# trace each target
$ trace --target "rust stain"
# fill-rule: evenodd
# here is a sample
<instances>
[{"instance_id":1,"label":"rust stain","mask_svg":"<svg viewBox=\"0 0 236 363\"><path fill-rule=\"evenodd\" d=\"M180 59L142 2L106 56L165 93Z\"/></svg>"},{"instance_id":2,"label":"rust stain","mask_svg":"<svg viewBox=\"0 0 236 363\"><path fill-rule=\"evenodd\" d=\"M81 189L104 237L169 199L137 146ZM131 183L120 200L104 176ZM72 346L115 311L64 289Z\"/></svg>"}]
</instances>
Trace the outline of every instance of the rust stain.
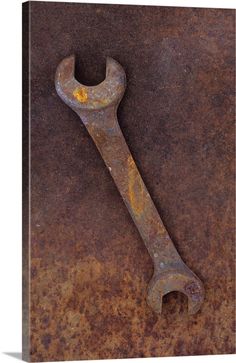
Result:
<instances>
[{"instance_id":1,"label":"rust stain","mask_svg":"<svg viewBox=\"0 0 236 363\"><path fill-rule=\"evenodd\" d=\"M73 95L79 102L83 103L87 102L88 98L88 94L86 88L82 87L80 88L76 88L73 93Z\"/></svg>"},{"instance_id":2,"label":"rust stain","mask_svg":"<svg viewBox=\"0 0 236 363\"><path fill-rule=\"evenodd\" d=\"M130 155L127 162L128 164L128 195L129 199L132 209L136 216L141 216L139 215L143 212L144 204L144 195L143 184L138 172L134 161L131 155Z\"/></svg>"}]
</instances>

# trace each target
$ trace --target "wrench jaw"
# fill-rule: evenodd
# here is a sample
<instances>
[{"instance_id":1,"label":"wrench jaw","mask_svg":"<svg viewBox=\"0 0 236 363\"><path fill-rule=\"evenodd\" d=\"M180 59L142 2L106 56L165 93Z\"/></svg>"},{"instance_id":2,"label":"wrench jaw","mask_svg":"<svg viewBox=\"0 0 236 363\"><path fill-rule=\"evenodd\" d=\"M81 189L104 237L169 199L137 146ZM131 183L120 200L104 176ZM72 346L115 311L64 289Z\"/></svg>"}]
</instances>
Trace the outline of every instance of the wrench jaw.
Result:
<instances>
[{"instance_id":1,"label":"wrench jaw","mask_svg":"<svg viewBox=\"0 0 236 363\"><path fill-rule=\"evenodd\" d=\"M60 98L80 116L85 114L89 111L97 111L112 106L116 109L124 94L126 86L126 78L124 70L120 64L111 57L107 57L106 62L106 77L101 83L95 86L87 86L80 83L74 78L75 62L75 56L73 55L64 59L63 59L57 68L55 78L55 84L56 90Z\"/></svg>"},{"instance_id":2,"label":"wrench jaw","mask_svg":"<svg viewBox=\"0 0 236 363\"><path fill-rule=\"evenodd\" d=\"M61 61L57 68L55 76L55 87L57 92L59 96L67 105L73 109L76 105L76 103L74 99L71 94L71 90L73 85L75 87L80 84L75 80L74 76L75 62L75 57L76 56L72 55L71 56L66 58Z\"/></svg>"},{"instance_id":3,"label":"wrench jaw","mask_svg":"<svg viewBox=\"0 0 236 363\"><path fill-rule=\"evenodd\" d=\"M167 294L174 291L178 291L184 293L188 298L188 312L190 315L194 314L198 312L203 302L204 298L204 290L203 285L199 278L190 270L186 267L186 271L178 271L174 270L162 273L161 274L155 273L149 285L148 289L147 300L148 304L157 314L161 314L162 310L162 298Z\"/></svg>"}]
</instances>

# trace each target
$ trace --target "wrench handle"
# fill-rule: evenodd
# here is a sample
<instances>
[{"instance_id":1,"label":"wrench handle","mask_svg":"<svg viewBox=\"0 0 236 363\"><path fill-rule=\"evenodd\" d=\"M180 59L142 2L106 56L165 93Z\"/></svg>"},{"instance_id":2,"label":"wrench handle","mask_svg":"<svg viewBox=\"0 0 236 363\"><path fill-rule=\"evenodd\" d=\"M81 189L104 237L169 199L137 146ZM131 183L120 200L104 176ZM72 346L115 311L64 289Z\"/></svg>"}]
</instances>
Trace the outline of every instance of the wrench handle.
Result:
<instances>
[{"instance_id":1,"label":"wrench handle","mask_svg":"<svg viewBox=\"0 0 236 363\"><path fill-rule=\"evenodd\" d=\"M132 218L139 232L154 263L155 270L159 270L162 266L179 264L181 259L173 244L157 210L151 198L139 172L118 123L115 106L104 110L102 115L100 110L101 119L99 123L97 120L98 115L91 112L89 116L89 122L87 122L86 114L79 114L89 133L96 145L105 163L108 168ZM96 119L93 123L93 114Z\"/></svg>"}]
</instances>

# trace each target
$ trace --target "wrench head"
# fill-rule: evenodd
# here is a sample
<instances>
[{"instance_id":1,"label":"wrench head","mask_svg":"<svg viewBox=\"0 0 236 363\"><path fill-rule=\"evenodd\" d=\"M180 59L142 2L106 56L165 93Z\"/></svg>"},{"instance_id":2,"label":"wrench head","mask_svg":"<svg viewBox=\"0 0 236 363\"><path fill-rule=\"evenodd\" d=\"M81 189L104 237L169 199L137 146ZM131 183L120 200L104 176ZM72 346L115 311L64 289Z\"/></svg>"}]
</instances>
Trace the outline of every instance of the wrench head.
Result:
<instances>
[{"instance_id":1,"label":"wrench head","mask_svg":"<svg viewBox=\"0 0 236 363\"><path fill-rule=\"evenodd\" d=\"M186 267L183 271L168 271L162 274L158 275L154 273L154 275L150 283L148 288L148 292L147 301L150 307L155 311L160 314L162 310L162 300L163 296L169 293L174 291L178 291L184 293L188 298L188 314L194 314L198 312L203 302L204 298L204 288L202 283L198 277L190 270Z\"/></svg>"},{"instance_id":2,"label":"wrench head","mask_svg":"<svg viewBox=\"0 0 236 363\"><path fill-rule=\"evenodd\" d=\"M74 77L75 63L75 56L73 55L62 60L58 66L56 71L55 82L56 91L61 99L79 115L85 111L94 111L106 108L112 105L117 107L124 93L126 86L126 79L124 70L120 64L112 58L107 57L106 62L106 77L101 83L95 86L86 86L78 82Z\"/></svg>"}]
</instances>

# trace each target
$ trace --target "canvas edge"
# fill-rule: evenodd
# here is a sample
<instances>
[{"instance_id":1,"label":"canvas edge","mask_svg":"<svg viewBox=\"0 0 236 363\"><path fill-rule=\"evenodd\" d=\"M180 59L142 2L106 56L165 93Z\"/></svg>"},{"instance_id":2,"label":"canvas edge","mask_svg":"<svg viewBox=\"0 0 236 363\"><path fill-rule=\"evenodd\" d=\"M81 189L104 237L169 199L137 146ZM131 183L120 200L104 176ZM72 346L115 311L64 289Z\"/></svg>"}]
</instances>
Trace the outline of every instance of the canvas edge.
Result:
<instances>
[{"instance_id":1,"label":"canvas edge","mask_svg":"<svg viewBox=\"0 0 236 363\"><path fill-rule=\"evenodd\" d=\"M26 2L22 4L22 359L26 361L30 361L30 283L30 259L29 255L30 251L30 235L29 230L30 226L29 222L30 212L30 166L30 92L30 87L29 83L30 79L30 60L29 56L30 48L30 2Z\"/></svg>"}]
</instances>

